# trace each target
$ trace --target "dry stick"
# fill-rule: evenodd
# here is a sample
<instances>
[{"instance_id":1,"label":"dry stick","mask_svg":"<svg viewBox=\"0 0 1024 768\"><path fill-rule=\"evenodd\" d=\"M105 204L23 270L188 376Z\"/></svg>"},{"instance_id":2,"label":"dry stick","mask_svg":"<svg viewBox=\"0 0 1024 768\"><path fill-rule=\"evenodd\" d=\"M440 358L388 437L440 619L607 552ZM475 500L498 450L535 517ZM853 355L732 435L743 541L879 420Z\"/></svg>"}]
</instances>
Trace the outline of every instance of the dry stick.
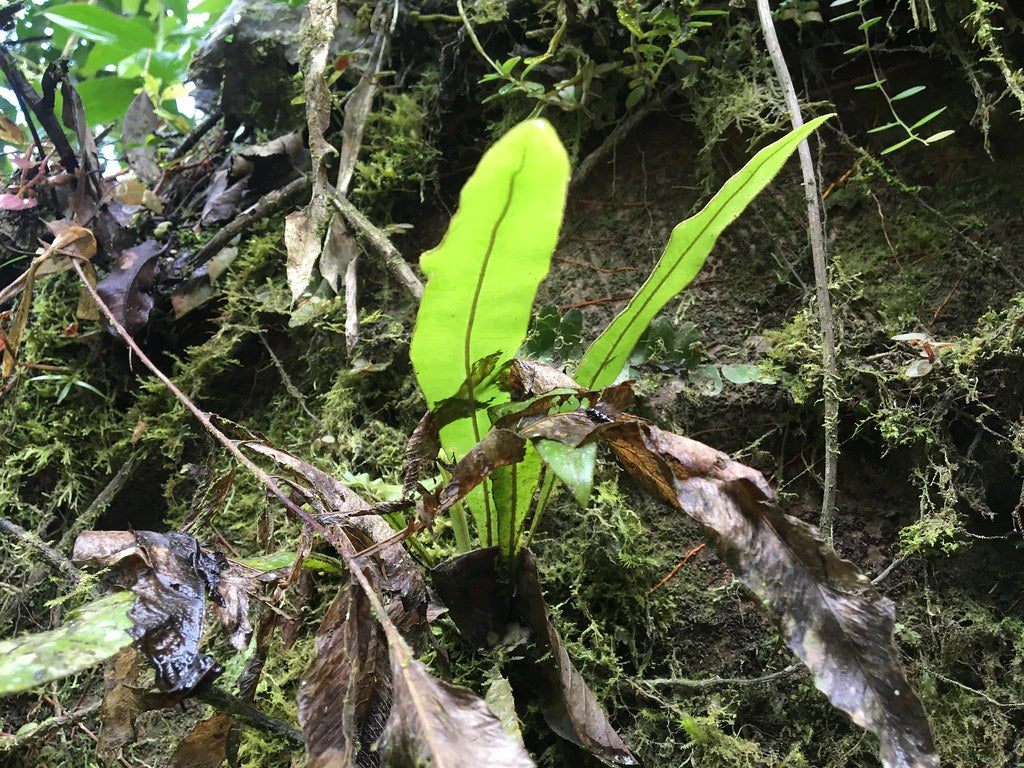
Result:
<instances>
[{"instance_id":1,"label":"dry stick","mask_svg":"<svg viewBox=\"0 0 1024 768\"><path fill-rule=\"evenodd\" d=\"M309 177L305 175L264 196L252 207L221 229L194 254L186 260L185 264L181 269L182 277L206 263L235 237L247 229L255 222L264 219L305 190L311 183Z\"/></svg>"},{"instance_id":2,"label":"dry stick","mask_svg":"<svg viewBox=\"0 0 1024 768\"><path fill-rule=\"evenodd\" d=\"M38 551L49 564L64 574L74 586L82 581L82 573L75 567L62 555L44 542L36 534L31 533L7 518L0 517L0 530L17 541Z\"/></svg>"},{"instance_id":3,"label":"dry stick","mask_svg":"<svg viewBox=\"0 0 1024 768\"><path fill-rule=\"evenodd\" d=\"M342 537L296 505L291 499L267 473L241 452L237 445L212 423L210 416L196 405L149 359L131 336L118 321L108 306L87 279L77 257L71 261L82 282L111 326L137 357L164 385L174 396L230 454L255 476L266 489L281 501L285 508L320 534L333 546L365 593L370 606L388 637L402 659L406 661L411 658L411 653L394 624L389 617L377 593L366 575L356 561L357 555L351 542Z\"/></svg>"},{"instance_id":4,"label":"dry stick","mask_svg":"<svg viewBox=\"0 0 1024 768\"><path fill-rule=\"evenodd\" d=\"M838 404L835 329L828 285L827 257L817 183L808 140L804 139L798 146L807 210L810 241L822 338L825 459L822 506L820 526L825 541L832 542L835 513L838 453ZM767 48L781 85L794 131L803 125L799 101L777 37L769 6L768 0L757 0L758 12Z\"/></svg>"},{"instance_id":5,"label":"dry stick","mask_svg":"<svg viewBox=\"0 0 1024 768\"><path fill-rule=\"evenodd\" d=\"M98 700L92 703L66 713L60 716L51 717L41 722L31 731L0 739L0 751L13 751L29 745L39 740L54 730L63 728L75 724L79 721L88 719L99 712L102 702Z\"/></svg>"},{"instance_id":6,"label":"dry stick","mask_svg":"<svg viewBox=\"0 0 1024 768\"><path fill-rule=\"evenodd\" d=\"M676 678L657 678L643 681L653 686L672 686L698 689L734 685L753 685L767 683L790 675L800 669L800 665L791 665L779 671L755 678L729 678L719 677L700 679Z\"/></svg>"},{"instance_id":7,"label":"dry stick","mask_svg":"<svg viewBox=\"0 0 1024 768\"><path fill-rule=\"evenodd\" d=\"M385 266L402 284L416 300L421 300L423 293L423 286L401 254L384 233L370 222L347 198L336 195L331 199L348 224L365 237L369 248L376 256L382 260Z\"/></svg>"}]
</instances>

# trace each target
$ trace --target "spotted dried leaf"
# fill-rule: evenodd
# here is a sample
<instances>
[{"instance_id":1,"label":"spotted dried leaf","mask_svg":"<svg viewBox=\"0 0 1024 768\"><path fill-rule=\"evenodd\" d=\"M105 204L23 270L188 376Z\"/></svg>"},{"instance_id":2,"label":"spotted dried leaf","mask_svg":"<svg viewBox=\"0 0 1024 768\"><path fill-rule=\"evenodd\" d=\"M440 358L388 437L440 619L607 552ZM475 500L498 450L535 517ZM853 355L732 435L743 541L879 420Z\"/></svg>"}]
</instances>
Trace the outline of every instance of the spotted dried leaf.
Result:
<instances>
[{"instance_id":1,"label":"spotted dried leaf","mask_svg":"<svg viewBox=\"0 0 1024 768\"><path fill-rule=\"evenodd\" d=\"M934 768L938 763L924 707L906 680L893 644L894 604L875 590L868 579L853 564L840 558L813 527L782 512L774 503L773 493L760 473L701 443L663 430L641 420L619 414L610 422L594 423L593 434L610 445L623 465L653 494L702 522L732 572L752 591L775 618L788 648L812 671L817 686L834 705L880 738L883 763L894 768ZM579 439L585 430L578 413L555 416L529 426L531 437Z\"/></svg>"}]
</instances>

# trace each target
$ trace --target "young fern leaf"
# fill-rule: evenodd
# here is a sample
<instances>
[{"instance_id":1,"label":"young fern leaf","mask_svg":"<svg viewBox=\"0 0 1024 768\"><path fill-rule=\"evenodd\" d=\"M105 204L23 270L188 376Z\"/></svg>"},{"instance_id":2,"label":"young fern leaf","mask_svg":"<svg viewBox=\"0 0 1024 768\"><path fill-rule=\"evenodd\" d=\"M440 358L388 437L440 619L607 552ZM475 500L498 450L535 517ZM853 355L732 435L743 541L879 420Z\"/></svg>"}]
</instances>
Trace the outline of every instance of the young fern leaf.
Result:
<instances>
[{"instance_id":1,"label":"young fern leaf","mask_svg":"<svg viewBox=\"0 0 1024 768\"><path fill-rule=\"evenodd\" d=\"M815 119L758 152L741 170L732 177L700 212L675 227L664 252L654 270L626 307L599 336L585 353L575 377L582 387L593 389L609 385L617 378L645 328L668 301L691 282L701 268L720 234L745 208L778 172L799 143L832 115L827 115Z\"/></svg>"},{"instance_id":2,"label":"young fern leaf","mask_svg":"<svg viewBox=\"0 0 1024 768\"><path fill-rule=\"evenodd\" d=\"M440 246L423 254L420 263L428 279L417 317L410 353L417 380L431 410L444 401L462 395L471 403L493 405L509 400L490 378L478 382L472 374L475 362L495 355L494 371L513 358L524 341L537 286L548 272L562 218L569 175L569 159L554 129L545 120L531 120L514 127L485 154L461 193L459 207ZM440 431L442 448L450 457L461 458L485 435L490 426L482 408L474 405L470 414L444 425ZM497 534L486 489L469 498L482 540L489 543Z\"/></svg>"}]
</instances>

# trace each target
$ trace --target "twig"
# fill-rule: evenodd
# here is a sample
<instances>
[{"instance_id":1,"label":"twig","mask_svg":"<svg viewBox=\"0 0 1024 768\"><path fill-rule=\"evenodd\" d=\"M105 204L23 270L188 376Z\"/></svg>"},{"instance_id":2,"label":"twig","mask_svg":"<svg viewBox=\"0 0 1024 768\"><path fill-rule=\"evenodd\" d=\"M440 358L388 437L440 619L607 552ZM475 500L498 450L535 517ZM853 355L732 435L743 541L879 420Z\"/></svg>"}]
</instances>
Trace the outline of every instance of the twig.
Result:
<instances>
[{"instance_id":1,"label":"twig","mask_svg":"<svg viewBox=\"0 0 1024 768\"><path fill-rule=\"evenodd\" d=\"M705 548L706 544L702 542L687 552L682 561L677 564L661 581L649 590L648 595L652 594L668 582L692 557Z\"/></svg>"},{"instance_id":2,"label":"twig","mask_svg":"<svg viewBox=\"0 0 1024 768\"><path fill-rule=\"evenodd\" d=\"M272 494L282 503L287 510L322 535L335 549L366 596L371 610L377 619L402 666L412 659L412 653L385 608L381 599L357 560L357 554L351 541L339 535L336 530L329 528L296 504L269 475L244 454L237 445L212 423L210 415L204 412L175 385L152 361L143 351L114 315L107 304L89 282L78 258L74 257L71 262L81 281L111 326L137 357L164 385L168 390L202 425L213 438L218 442L237 460Z\"/></svg>"},{"instance_id":3,"label":"twig","mask_svg":"<svg viewBox=\"0 0 1024 768\"><path fill-rule=\"evenodd\" d=\"M351 353L359 339L358 292L358 264L359 258L358 254L351 259L346 269L343 285L346 310L345 330L346 344L347 350Z\"/></svg>"},{"instance_id":4,"label":"twig","mask_svg":"<svg viewBox=\"0 0 1024 768\"><path fill-rule=\"evenodd\" d=\"M345 197L334 195L332 199L333 203L345 219L347 223L365 237L369 250L382 260L386 268L408 291L417 301L422 298L423 286L401 254L384 233L374 225Z\"/></svg>"},{"instance_id":5,"label":"twig","mask_svg":"<svg viewBox=\"0 0 1024 768\"><path fill-rule=\"evenodd\" d=\"M49 564L61 573L75 585L79 584L82 579L82 574L69 560L44 542L36 534L31 533L7 518L0 517L0 530L12 538L26 546L33 548L38 551Z\"/></svg>"},{"instance_id":6,"label":"twig","mask_svg":"<svg viewBox=\"0 0 1024 768\"><path fill-rule=\"evenodd\" d=\"M89 718L98 713L102 702L98 700L92 703L59 716L51 717L37 724L35 728L27 732L0 739L0 751L14 751L25 747L39 740L55 730L63 728Z\"/></svg>"},{"instance_id":7,"label":"twig","mask_svg":"<svg viewBox=\"0 0 1024 768\"><path fill-rule=\"evenodd\" d=\"M202 247L185 259L173 277L177 279L181 279L193 272L214 256L236 236L242 233L256 222L265 219L299 195L308 188L312 181L305 175L266 195L250 208L213 235ZM4 298L0 294L0 302Z\"/></svg>"},{"instance_id":8,"label":"twig","mask_svg":"<svg viewBox=\"0 0 1024 768\"><path fill-rule=\"evenodd\" d=\"M300 745L305 742L301 732L285 723L270 716L248 703L216 687L211 687L197 692L197 698L212 706L221 712L232 716L256 729L282 736L294 743Z\"/></svg>"},{"instance_id":9,"label":"twig","mask_svg":"<svg viewBox=\"0 0 1024 768\"><path fill-rule=\"evenodd\" d=\"M949 684L953 685L974 695L997 707L1009 709L1017 709L1024 708L1024 703L1014 702L1002 702L992 697L983 691L973 688L941 674L931 671L930 673L940 680Z\"/></svg>"},{"instance_id":10,"label":"twig","mask_svg":"<svg viewBox=\"0 0 1024 768\"><path fill-rule=\"evenodd\" d=\"M256 333L257 336L269 355L282 380L287 392L297 401L304 412L319 426L323 427L323 423L309 408L303 395L294 384L284 368L282 362L274 352L265 338L262 333Z\"/></svg>"},{"instance_id":11,"label":"twig","mask_svg":"<svg viewBox=\"0 0 1024 768\"><path fill-rule=\"evenodd\" d=\"M74 522L64 534L58 546L59 551L68 551L80 532L91 527L131 477L138 465L137 456L131 455L120 468L84 511L76 516Z\"/></svg>"},{"instance_id":12,"label":"twig","mask_svg":"<svg viewBox=\"0 0 1024 768\"><path fill-rule=\"evenodd\" d=\"M872 585L877 585L887 578L894 570L909 559L909 556L902 556L891 563L877 576L872 579Z\"/></svg>"},{"instance_id":13,"label":"twig","mask_svg":"<svg viewBox=\"0 0 1024 768\"><path fill-rule=\"evenodd\" d=\"M571 177L569 185L569 190L577 190L602 160L635 128L649 115L654 111L655 100L652 100L619 122L599 146L583 159Z\"/></svg>"},{"instance_id":14,"label":"twig","mask_svg":"<svg viewBox=\"0 0 1024 768\"><path fill-rule=\"evenodd\" d=\"M643 681L651 686L669 686L702 689L734 685L756 685L766 683L789 676L802 667L798 665L790 665L779 671L755 678L731 678L719 677L699 679L677 678L657 678Z\"/></svg>"},{"instance_id":15,"label":"twig","mask_svg":"<svg viewBox=\"0 0 1024 768\"><path fill-rule=\"evenodd\" d=\"M964 278L964 273L961 273L954 285L947 294L936 309L928 325L930 327L934 325L937 320L939 315L949 302L959 288Z\"/></svg>"},{"instance_id":16,"label":"twig","mask_svg":"<svg viewBox=\"0 0 1024 768\"><path fill-rule=\"evenodd\" d=\"M804 139L798 146L798 150L803 179L820 322L822 338L824 422L825 466L820 528L826 541L832 540L835 513L838 457L839 453L838 430L838 379L835 343L835 327L828 286L827 256L817 183L808 140ZM768 0L757 0L758 12L767 48L781 85L794 130L799 129L803 124L799 101L775 31Z\"/></svg>"},{"instance_id":17,"label":"twig","mask_svg":"<svg viewBox=\"0 0 1024 768\"><path fill-rule=\"evenodd\" d=\"M571 304L559 306L559 311L565 311L605 303L612 302L627 301L632 298L633 294L626 294L618 296L608 296Z\"/></svg>"},{"instance_id":18,"label":"twig","mask_svg":"<svg viewBox=\"0 0 1024 768\"><path fill-rule=\"evenodd\" d=\"M189 152L221 119L222 115L219 110L215 110L189 132L179 144L170 152L166 158L167 162L173 162L179 159Z\"/></svg>"}]
</instances>

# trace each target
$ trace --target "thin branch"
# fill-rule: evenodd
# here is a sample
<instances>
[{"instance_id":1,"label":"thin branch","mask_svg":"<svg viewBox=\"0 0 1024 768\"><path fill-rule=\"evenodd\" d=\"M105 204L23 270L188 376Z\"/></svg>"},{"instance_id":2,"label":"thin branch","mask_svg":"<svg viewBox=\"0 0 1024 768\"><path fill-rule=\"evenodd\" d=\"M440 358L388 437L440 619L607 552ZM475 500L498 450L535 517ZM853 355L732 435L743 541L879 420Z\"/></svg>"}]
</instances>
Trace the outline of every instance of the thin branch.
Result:
<instances>
[{"instance_id":1,"label":"thin branch","mask_svg":"<svg viewBox=\"0 0 1024 768\"><path fill-rule=\"evenodd\" d=\"M332 197L333 203L345 219L347 223L364 236L369 250L381 260L385 266L401 283L417 301L422 298L423 286L401 254L384 233L367 219L347 198L336 195Z\"/></svg>"},{"instance_id":2,"label":"thin branch","mask_svg":"<svg viewBox=\"0 0 1024 768\"><path fill-rule=\"evenodd\" d=\"M643 681L652 686L666 686L702 689L740 685L756 685L770 682L787 677L802 668L798 665L790 665L779 671L755 678L731 678L719 677L698 679L678 678L657 678Z\"/></svg>"},{"instance_id":3,"label":"thin branch","mask_svg":"<svg viewBox=\"0 0 1024 768\"><path fill-rule=\"evenodd\" d=\"M71 711L59 716L49 718L37 724L35 728L29 731L0 739L0 751L14 751L25 747L49 735L52 731L61 729L92 717L100 711L101 701L97 701Z\"/></svg>"},{"instance_id":4,"label":"thin branch","mask_svg":"<svg viewBox=\"0 0 1024 768\"><path fill-rule=\"evenodd\" d=\"M16 541L39 552L50 565L60 572L74 585L80 584L83 575L69 560L44 542L35 534L28 531L7 518L0 517L0 530Z\"/></svg>"},{"instance_id":5,"label":"thin branch","mask_svg":"<svg viewBox=\"0 0 1024 768\"><path fill-rule=\"evenodd\" d=\"M198 692L197 697L202 701L212 706L219 711L232 716L258 730L282 736L299 745L305 744L302 733L298 730L256 708L249 703L218 688L212 687Z\"/></svg>"},{"instance_id":6,"label":"thin branch","mask_svg":"<svg viewBox=\"0 0 1024 768\"><path fill-rule=\"evenodd\" d=\"M211 237L200 249L186 259L178 270L177 278L183 278L207 262L232 240L236 236L242 233L255 223L268 217L307 189L311 183L310 178L305 175L280 188L267 194L248 210L237 217ZM6 297L0 296L0 301Z\"/></svg>"},{"instance_id":7,"label":"thin branch","mask_svg":"<svg viewBox=\"0 0 1024 768\"><path fill-rule=\"evenodd\" d=\"M798 145L807 209L808 224L822 339L825 463L820 529L826 541L831 542L835 515L838 455L839 451L838 430L838 379L835 342L835 326L829 292L828 281L827 254L818 187L808 139ZM797 95L775 31L768 0L757 0L758 12L767 48L781 85L794 131L804 124Z\"/></svg>"}]
</instances>

